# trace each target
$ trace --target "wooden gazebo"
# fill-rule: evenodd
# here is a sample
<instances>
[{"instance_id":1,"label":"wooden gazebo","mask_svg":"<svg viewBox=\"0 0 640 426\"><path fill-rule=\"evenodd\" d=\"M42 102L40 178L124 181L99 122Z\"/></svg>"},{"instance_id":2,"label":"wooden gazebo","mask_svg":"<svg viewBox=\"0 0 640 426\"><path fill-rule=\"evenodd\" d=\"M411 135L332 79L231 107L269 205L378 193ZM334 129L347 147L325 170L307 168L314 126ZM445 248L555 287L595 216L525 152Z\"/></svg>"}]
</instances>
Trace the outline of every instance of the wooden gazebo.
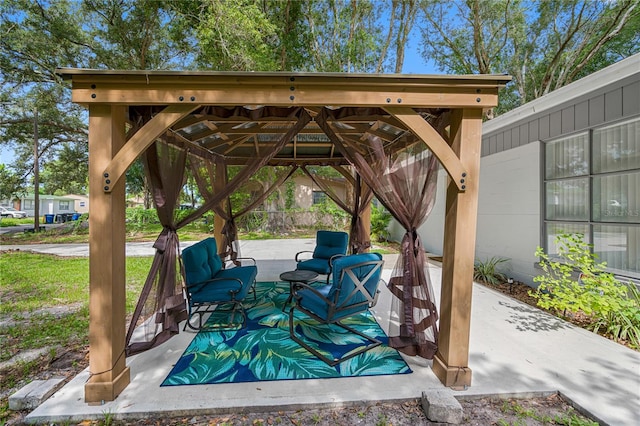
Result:
<instances>
[{"instance_id":1,"label":"wooden gazebo","mask_svg":"<svg viewBox=\"0 0 640 426\"><path fill-rule=\"evenodd\" d=\"M113 400L129 383L130 375L123 356L125 341L125 171L159 136L171 131L173 143L199 153L204 158L224 157L229 164L273 152L276 140L282 138L296 122L294 118L281 113L282 109L297 107L310 117L281 149L270 158L269 165L320 165L345 166L351 163L335 145L336 138L357 150L373 134L391 147L400 137L410 137L428 146L448 174L442 282L439 318L440 336L432 370L446 386L467 386L471 384L471 371L468 366L472 281L474 260L483 110L497 106L498 90L511 80L505 75L444 76L283 73L249 73L172 71L124 71L73 69L60 69L57 73L72 81L72 100L89 108L90 241L90 378L85 387L85 401L92 402ZM325 121L316 119L322 113ZM327 125L333 134L327 136Z\"/></svg>"}]
</instances>

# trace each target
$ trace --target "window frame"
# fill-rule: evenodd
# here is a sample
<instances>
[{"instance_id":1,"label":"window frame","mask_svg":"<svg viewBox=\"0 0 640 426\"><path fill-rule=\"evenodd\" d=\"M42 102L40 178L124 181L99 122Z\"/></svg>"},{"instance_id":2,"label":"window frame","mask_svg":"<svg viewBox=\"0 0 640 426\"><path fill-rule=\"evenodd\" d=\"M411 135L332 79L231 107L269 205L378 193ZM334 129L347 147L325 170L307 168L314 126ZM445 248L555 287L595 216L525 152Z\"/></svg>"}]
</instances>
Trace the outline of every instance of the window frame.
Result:
<instances>
[{"instance_id":1,"label":"window frame","mask_svg":"<svg viewBox=\"0 0 640 426\"><path fill-rule=\"evenodd\" d=\"M594 168L595 159L594 144L594 132L636 121L640 121L640 116L633 116L595 126L588 129L560 135L553 138L541 140L540 164L541 182L540 196L541 200L541 215L540 246L549 254L549 235L548 231L551 224L556 225L566 224L570 226L586 226L587 232L585 239L590 244L592 252L597 250L595 238L595 229L609 226L632 227L640 226L640 222L606 221L594 219L594 183L596 179L611 176L636 173L640 172L640 164L633 168L595 173ZM586 179L588 183L588 207L587 220L548 219L547 194L547 187L550 182L577 179ZM550 143L570 138L584 133L588 133L587 154L588 161L587 174L548 178L547 173L547 147ZM615 274L636 279L640 279L640 271L622 270L608 267L609 271ZM627 244L626 250L630 249Z\"/></svg>"}]
</instances>

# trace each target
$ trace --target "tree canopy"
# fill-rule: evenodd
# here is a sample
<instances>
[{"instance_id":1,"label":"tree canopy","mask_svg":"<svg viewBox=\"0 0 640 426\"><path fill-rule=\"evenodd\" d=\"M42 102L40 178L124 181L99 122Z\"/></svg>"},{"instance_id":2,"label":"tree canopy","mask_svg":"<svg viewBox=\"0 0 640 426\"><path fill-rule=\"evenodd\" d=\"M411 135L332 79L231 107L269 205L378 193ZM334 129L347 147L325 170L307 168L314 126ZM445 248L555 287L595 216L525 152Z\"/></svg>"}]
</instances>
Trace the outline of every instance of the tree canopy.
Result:
<instances>
[{"instance_id":1,"label":"tree canopy","mask_svg":"<svg viewBox=\"0 0 640 426\"><path fill-rule=\"evenodd\" d=\"M421 43L423 60L435 63L441 71L454 74L509 73L515 78L502 95L498 114L531 100L637 52L640 38L640 0L593 1L587 0L548 0L544 2L517 0L129 0L4 0L0 5L0 151L14 152L16 161L2 170L0 186L14 188L13 195L32 191L30 181L34 167L34 123L37 117L42 189L48 192L81 192L86 190L87 112L70 101L68 87L54 72L59 67L114 69L184 69L258 71L293 71L382 73L402 71L408 43ZM143 175L135 170L128 174L127 187L139 193L144 187Z\"/></svg>"}]
</instances>

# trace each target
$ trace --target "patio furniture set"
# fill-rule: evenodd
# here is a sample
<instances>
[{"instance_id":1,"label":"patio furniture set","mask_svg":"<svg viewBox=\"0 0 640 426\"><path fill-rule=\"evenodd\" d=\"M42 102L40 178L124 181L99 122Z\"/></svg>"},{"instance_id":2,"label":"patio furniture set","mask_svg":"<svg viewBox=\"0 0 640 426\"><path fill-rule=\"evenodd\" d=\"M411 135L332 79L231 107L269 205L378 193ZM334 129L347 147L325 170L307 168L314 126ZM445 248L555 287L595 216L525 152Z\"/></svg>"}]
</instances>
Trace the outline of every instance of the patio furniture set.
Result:
<instances>
[{"instance_id":1,"label":"patio furniture set","mask_svg":"<svg viewBox=\"0 0 640 426\"><path fill-rule=\"evenodd\" d=\"M283 310L289 307L289 331L292 339L329 365L334 366L339 363L380 345L380 341L364 334L342 323L347 318L366 311L377 303L383 262L381 254L367 253L347 255L348 236L345 232L318 231L316 237L316 248L312 251L296 253L297 270L283 272L279 278L290 283L290 293ZM223 262L217 251L217 244L215 238L208 238L182 250L182 257L185 274L185 290L187 302L188 318L184 326L196 331L209 328L220 329L231 327L244 327L247 316L242 302L251 294L256 297L256 287L257 268L255 258L238 258L231 262ZM341 358L330 359L296 336L294 322L295 311L301 312L321 324L333 324L359 336L368 341L365 345ZM214 313L228 313L226 322L210 324L204 315ZM319 275L326 275L326 281L315 281Z\"/></svg>"}]
</instances>

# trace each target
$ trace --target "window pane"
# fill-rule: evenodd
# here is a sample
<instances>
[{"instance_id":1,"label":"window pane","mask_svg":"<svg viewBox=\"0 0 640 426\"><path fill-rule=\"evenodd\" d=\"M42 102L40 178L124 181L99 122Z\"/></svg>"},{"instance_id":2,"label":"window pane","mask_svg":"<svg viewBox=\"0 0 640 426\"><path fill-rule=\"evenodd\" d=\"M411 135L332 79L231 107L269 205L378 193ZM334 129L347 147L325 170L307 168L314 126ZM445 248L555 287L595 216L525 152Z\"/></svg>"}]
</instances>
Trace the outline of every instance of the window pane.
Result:
<instances>
[{"instance_id":1,"label":"window pane","mask_svg":"<svg viewBox=\"0 0 640 426\"><path fill-rule=\"evenodd\" d=\"M589 182L587 178L577 179L553 181L546 183L546 219L551 220L589 220Z\"/></svg>"},{"instance_id":2,"label":"window pane","mask_svg":"<svg viewBox=\"0 0 640 426\"><path fill-rule=\"evenodd\" d=\"M588 133L577 135L547 143L545 146L545 166L546 170L545 175L547 179L552 179L587 175L589 172L588 162L589 158L589 152L588 148L589 140Z\"/></svg>"},{"instance_id":3,"label":"window pane","mask_svg":"<svg viewBox=\"0 0 640 426\"><path fill-rule=\"evenodd\" d=\"M326 194L322 191L313 191L313 204L318 204L323 202L326 198Z\"/></svg>"},{"instance_id":4,"label":"window pane","mask_svg":"<svg viewBox=\"0 0 640 426\"><path fill-rule=\"evenodd\" d=\"M599 261L607 263L607 268L614 272L618 271L628 275L629 271L636 277L640 272L640 226L630 225L615 226L613 225L594 225L594 251L598 256Z\"/></svg>"},{"instance_id":5,"label":"window pane","mask_svg":"<svg viewBox=\"0 0 640 426\"><path fill-rule=\"evenodd\" d=\"M588 224L562 223L546 223L546 251L551 257L555 257L558 252L558 247L556 243L556 239L559 235L566 234L582 234L585 242L590 243L589 239Z\"/></svg>"},{"instance_id":6,"label":"window pane","mask_svg":"<svg viewBox=\"0 0 640 426\"><path fill-rule=\"evenodd\" d=\"M594 221L609 222L617 222L640 223L640 172L594 177L593 186Z\"/></svg>"},{"instance_id":7,"label":"window pane","mask_svg":"<svg viewBox=\"0 0 640 426\"><path fill-rule=\"evenodd\" d=\"M640 119L634 120L596 130L593 133L593 173L599 173L612 172L626 170L636 169L640 168Z\"/></svg>"}]
</instances>

